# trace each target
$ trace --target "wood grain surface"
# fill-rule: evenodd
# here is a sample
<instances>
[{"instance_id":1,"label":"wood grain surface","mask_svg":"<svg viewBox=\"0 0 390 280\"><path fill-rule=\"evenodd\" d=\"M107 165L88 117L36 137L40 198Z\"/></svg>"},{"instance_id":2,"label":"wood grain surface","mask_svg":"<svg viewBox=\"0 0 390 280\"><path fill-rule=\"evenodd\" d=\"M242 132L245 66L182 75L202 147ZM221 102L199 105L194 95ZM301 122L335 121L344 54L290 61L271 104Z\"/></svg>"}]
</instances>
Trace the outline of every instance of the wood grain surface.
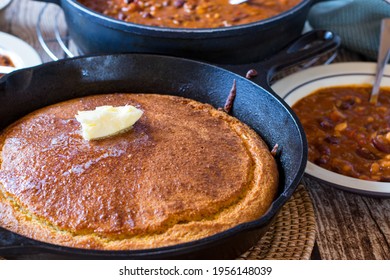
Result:
<instances>
[{"instance_id":1,"label":"wood grain surface","mask_svg":"<svg viewBox=\"0 0 390 280\"><path fill-rule=\"evenodd\" d=\"M390 199L373 198L343 191L319 182L314 179L305 177L304 182L307 187L312 198L316 214L317 230L317 242L321 258L324 259L390 259Z\"/></svg>"},{"instance_id":2,"label":"wood grain surface","mask_svg":"<svg viewBox=\"0 0 390 280\"><path fill-rule=\"evenodd\" d=\"M44 7L46 7L39 26L42 33L42 36L53 53L60 58L66 57L64 53L56 41L54 32L56 24L58 25L59 34L61 38L66 38L66 26L64 16L62 10L56 5L30 0L12 0L11 4L6 9L3 13L3 18L0 22L0 31L8 33L16 36L30 44L38 53L40 55L43 62L49 62L53 60L46 52L39 42L37 34L37 28L39 15Z\"/></svg>"},{"instance_id":3,"label":"wood grain surface","mask_svg":"<svg viewBox=\"0 0 390 280\"><path fill-rule=\"evenodd\" d=\"M316 215L317 229L317 246L314 253L315 258L328 259L390 259L390 199L368 197L343 191L305 176L304 181L312 198ZM0 31L9 33L18 36L36 49L44 62L53 60L46 53L38 41L36 27L39 14L45 4L40 2L25 0L14 0L5 12L5 20L0 21ZM48 38L49 43L56 54L62 58L64 54L54 42L53 29L57 18L61 35L66 37L66 26L62 14L55 5L50 4L48 15L43 18L41 27L44 37ZM361 56L342 50L335 61L361 61L365 59Z\"/></svg>"}]
</instances>

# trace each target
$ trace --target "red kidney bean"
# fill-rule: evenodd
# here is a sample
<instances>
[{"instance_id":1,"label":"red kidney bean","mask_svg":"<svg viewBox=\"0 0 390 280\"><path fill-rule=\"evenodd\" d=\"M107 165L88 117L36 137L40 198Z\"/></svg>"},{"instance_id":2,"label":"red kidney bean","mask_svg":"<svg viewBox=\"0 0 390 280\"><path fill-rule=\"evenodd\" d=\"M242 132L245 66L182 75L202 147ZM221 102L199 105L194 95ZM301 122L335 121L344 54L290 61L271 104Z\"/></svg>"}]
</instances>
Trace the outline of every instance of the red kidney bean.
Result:
<instances>
[{"instance_id":1,"label":"red kidney bean","mask_svg":"<svg viewBox=\"0 0 390 280\"><path fill-rule=\"evenodd\" d=\"M386 153L390 153L390 143L383 139L383 137L384 136L378 135L372 139L372 142L375 147L380 151Z\"/></svg>"},{"instance_id":2,"label":"red kidney bean","mask_svg":"<svg viewBox=\"0 0 390 280\"><path fill-rule=\"evenodd\" d=\"M340 143L340 139L338 137L332 136L327 136L326 138L325 136L325 140L324 138L325 142L326 142L330 144L336 145Z\"/></svg>"},{"instance_id":3,"label":"red kidney bean","mask_svg":"<svg viewBox=\"0 0 390 280\"><path fill-rule=\"evenodd\" d=\"M314 159L314 163L320 166L322 166L326 165L329 161L329 157L325 156L322 156L320 157L315 160Z\"/></svg>"},{"instance_id":4,"label":"red kidney bean","mask_svg":"<svg viewBox=\"0 0 390 280\"><path fill-rule=\"evenodd\" d=\"M185 1L183 0L175 0L173 3L174 7L179 8L183 7L185 3Z\"/></svg>"},{"instance_id":5,"label":"red kidney bean","mask_svg":"<svg viewBox=\"0 0 390 280\"><path fill-rule=\"evenodd\" d=\"M342 110L347 110L349 109L356 103L354 98L351 97L351 98L341 101L340 105L337 107L340 108Z\"/></svg>"},{"instance_id":6,"label":"red kidney bean","mask_svg":"<svg viewBox=\"0 0 390 280\"><path fill-rule=\"evenodd\" d=\"M379 159L376 155L366 148L364 147L360 147L356 150L356 154L361 157L368 160L375 160Z\"/></svg>"},{"instance_id":7,"label":"red kidney bean","mask_svg":"<svg viewBox=\"0 0 390 280\"><path fill-rule=\"evenodd\" d=\"M319 120L319 122L320 126L325 129L327 130L332 129L334 128L334 124L332 120L326 117L324 117Z\"/></svg>"},{"instance_id":8,"label":"red kidney bean","mask_svg":"<svg viewBox=\"0 0 390 280\"><path fill-rule=\"evenodd\" d=\"M251 69L249 70L248 70L246 74L246 78L249 79L256 77L258 74L258 73L255 69Z\"/></svg>"},{"instance_id":9,"label":"red kidney bean","mask_svg":"<svg viewBox=\"0 0 390 280\"><path fill-rule=\"evenodd\" d=\"M331 150L330 149L327 145L323 144L317 143L315 146L318 151L323 155L329 155L331 154Z\"/></svg>"}]
</instances>

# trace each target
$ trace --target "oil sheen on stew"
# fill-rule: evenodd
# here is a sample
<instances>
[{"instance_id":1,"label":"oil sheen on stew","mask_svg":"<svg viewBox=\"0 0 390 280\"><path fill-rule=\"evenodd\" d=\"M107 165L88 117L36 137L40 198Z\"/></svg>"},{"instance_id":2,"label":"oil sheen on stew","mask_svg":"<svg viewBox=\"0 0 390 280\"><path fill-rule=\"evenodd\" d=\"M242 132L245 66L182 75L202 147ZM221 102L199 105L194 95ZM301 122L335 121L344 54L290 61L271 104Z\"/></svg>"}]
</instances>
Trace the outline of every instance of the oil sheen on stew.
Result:
<instances>
[{"instance_id":1,"label":"oil sheen on stew","mask_svg":"<svg viewBox=\"0 0 390 280\"><path fill-rule=\"evenodd\" d=\"M233 5L229 4L229 0L79 0L80 3L96 11L117 19L139 24L163 27L184 28L209 28L224 27L244 24L261 20L272 17L292 8L303 0L252 0L248 3L244 3L237 5Z\"/></svg>"},{"instance_id":2,"label":"oil sheen on stew","mask_svg":"<svg viewBox=\"0 0 390 280\"><path fill-rule=\"evenodd\" d=\"M369 103L370 86L356 86L352 85L344 87L332 87L320 89L312 94L298 101L293 107L304 128L309 143L309 161L326 169L340 174L365 180L390 182L390 88L381 88L378 104L374 105Z\"/></svg>"}]
</instances>

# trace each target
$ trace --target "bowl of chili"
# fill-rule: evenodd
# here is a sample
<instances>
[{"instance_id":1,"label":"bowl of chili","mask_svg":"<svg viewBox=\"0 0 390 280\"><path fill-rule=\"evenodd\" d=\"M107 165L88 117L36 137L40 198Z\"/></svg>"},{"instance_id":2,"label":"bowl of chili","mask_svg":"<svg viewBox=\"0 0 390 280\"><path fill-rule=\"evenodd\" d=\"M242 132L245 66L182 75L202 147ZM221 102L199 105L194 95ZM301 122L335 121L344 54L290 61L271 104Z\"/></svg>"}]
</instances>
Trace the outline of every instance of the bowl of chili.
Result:
<instances>
[{"instance_id":1,"label":"bowl of chili","mask_svg":"<svg viewBox=\"0 0 390 280\"><path fill-rule=\"evenodd\" d=\"M82 54L100 54L129 52L171 55L206 61L221 64L240 64L256 62L265 59L281 50L301 35L309 10L313 5L322 0L276 0L272 1L255 0L250 4L230 5L229 9L221 10L220 2L224 2L226 8L228 0L218 0L218 6L215 1L193 0L168 0L164 1L122 0L35 0L39 1L57 3L64 12L70 36L77 46ZM288 8L274 11L265 17L261 15L251 16L254 12L254 7L261 7L270 12L266 5L272 5L279 7L287 6ZM247 7L246 11L241 7Z\"/></svg>"},{"instance_id":2,"label":"bowl of chili","mask_svg":"<svg viewBox=\"0 0 390 280\"><path fill-rule=\"evenodd\" d=\"M11 0L0 0L0 11L6 10L4 9L13 1Z\"/></svg>"},{"instance_id":3,"label":"bowl of chili","mask_svg":"<svg viewBox=\"0 0 390 280\"><path fill-rule=\"evenodd\" d=\"M38 53L27 43L19 38L7 33L0 32L0 66L13 67L17 69L25 68L41 64L41 59ZM5 73L0 72L0 78Z\"/></svg>"},{"instance_id":4,"label":"bowl of chili","mask_svg":"<svg viewBox=\"0 0 390 280\"><path fill-rule=\"evenodd\" d=\"M305 171L308 175L329 183L344 190L362 194L385 197L390 197L390 67L386 67L381 86L381 90L378 105L369 104L369 95L375 78L376 64L367 62L362 63L353 62L351 63L338 63L330 65L319 66L293 74L279 81L273 85L273 90L285 100L296 113L303 126L308 140L309 150L308 163Z\"/></svg>"}]
</instances>

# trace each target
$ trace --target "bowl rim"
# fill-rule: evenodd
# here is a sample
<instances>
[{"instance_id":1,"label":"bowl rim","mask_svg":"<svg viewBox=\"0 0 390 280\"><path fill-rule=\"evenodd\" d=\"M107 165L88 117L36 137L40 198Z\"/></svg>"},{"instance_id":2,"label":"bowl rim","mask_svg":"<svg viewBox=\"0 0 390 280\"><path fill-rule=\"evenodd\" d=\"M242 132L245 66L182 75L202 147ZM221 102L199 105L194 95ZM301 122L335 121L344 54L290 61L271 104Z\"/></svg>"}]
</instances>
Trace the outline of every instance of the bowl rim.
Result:
<instances>
[{"instance_id":1,"label":"bowl rim","mask_svg":"<svg viewBox=\"0 0 390 280\"><path fill-rule=\"evenodd\" d=\"M9 57L15 66L15 70L18 69L35 66L41 64L42 61L37 51L31 46L26 42L19 38L11 34L0 31L0 55L5 55Z\"/></svg>"},{"instance_id":2,"label":"bowl rim","mask_svg":"<svg viewBox=\"0 0 390 280\"><path fill-rule=\"evenodd\" d=\"M276 93L285 100L290 107L301 98L308 95L317 89L327 86L358 85L362 85L373 84L376 70L376 63L372 62L344 62L327 65L316 66L293 74L281 79L271 86ZM320 167L308 161L305 171L306 174L339 189L360 194L379 197L390 197L390 183L364 180L350 177L333 172ZM386 87L390 87L390 65L387 65L384 72L384 77L382 81Z\"/></svg>"},{"instance_id":3,"label":"bowl rim","mask_svg":"<svg viewBox=\"0 0 390 280\"><path fill-rule=\"evenodd\" d=\"M0 12L8 6L12 1L13 0L0 0Z\"/></svg>"}]
</instances>

